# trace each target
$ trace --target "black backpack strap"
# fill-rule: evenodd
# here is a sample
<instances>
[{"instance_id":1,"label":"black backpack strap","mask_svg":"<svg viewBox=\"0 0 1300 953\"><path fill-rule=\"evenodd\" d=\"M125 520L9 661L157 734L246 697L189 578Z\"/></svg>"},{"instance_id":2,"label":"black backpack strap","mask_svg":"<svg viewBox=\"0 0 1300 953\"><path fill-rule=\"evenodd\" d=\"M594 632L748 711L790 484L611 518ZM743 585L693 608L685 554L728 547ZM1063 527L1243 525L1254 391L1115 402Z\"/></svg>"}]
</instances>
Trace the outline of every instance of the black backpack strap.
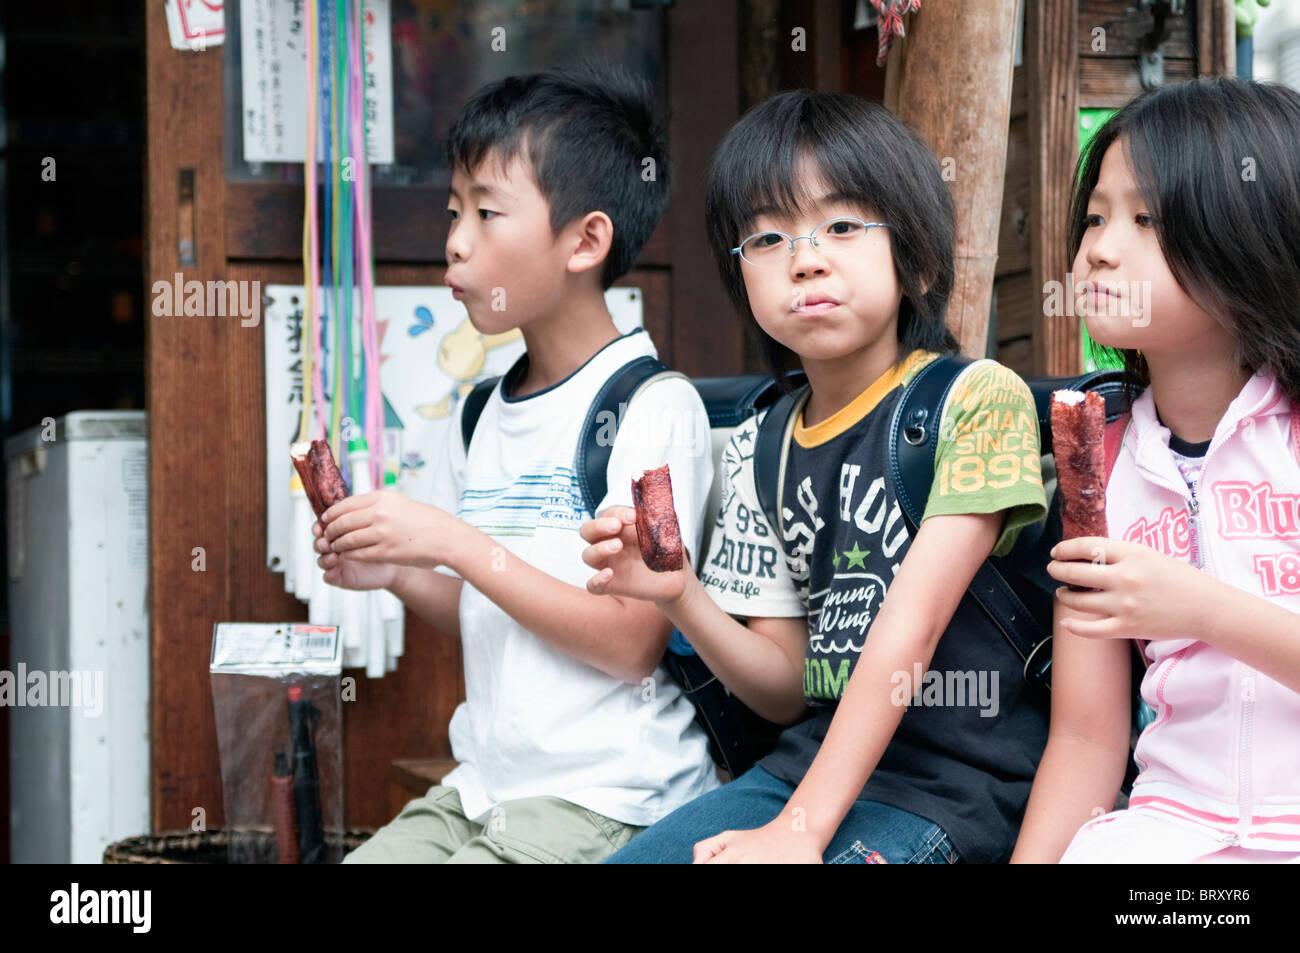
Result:
<instances>
[{"instance_id":1,"label":"black backpack strap","mask_svg":"<svg viewBox=\"0 0 1300 953\"><path fill-rule=\"evenodd\" d=\"M890 430L889 464L896 494L912 532L919 526L933 481L942 409L950 391L960 373L972 363L972 359L957 354L938 357L920 370L906 386L896 408Z\"/></svg>"},{"instance_id":2,"label":"black backpack strap","mask_svg":"<svg viewBox=\"0 0 1300 953\"><path fill-rule=\"evenodd\" d=\"M781 539L780 506L787 449L798 411L806 401L808 393L805 377L795 378L793 374L790 381L801 380L802 384L797 390L783 393L772 403L766 415L758 425L753 458L753 469L755 488L758 501L772 531Z\"/></svg>"},{"instance_id":3,"label":"black backpack strap","mask_svg":"<svg viewBox=\"0 0 1300 953\"><path fill-rule=\"evenodd\" d=\"M630 401L636 392L654 378L665 375L684 377L654 357L643 355L625 364L609 377L589 407L579 438L575 459L575 475L587 510L595 516L595 508L607 493L607 470L614 440L600 439L600 430L605 422L611 419L621 424L620 406Z\"/></svg>"},{"instance_id":4,"label":"black backpack strap","mask_svg":"<svg viewBox=\"0 0 1300 953\"><path fill-rule=\"evenodd\" d=\"M470 392L463 397L464 407L461 419L461 430L464 449L468 452L472 436L488 399L500 378L499 376L485 379L476 383Z\"/></svg>"},{"instance_id":5,"label":"black backpack strap","mask_svg":"<svg viewBox=\"0 0 1300 953\"><path fill-rule=\"evenodd\" d=\"M889 460L895 491L910 531L915 534L923 515L933 477L943 407L957 378L973 361L960 355L948 355L932 362L920 371L907 386L896 408L890 431ZM1050 643L1050 633L1045 631L997 568L987 558L976 571L968 592L1008 641L1024 665L1024 677L1030 681L1044 680L1050 667L1050 652L1042 650Z\"/></svg>"}]
</instances>

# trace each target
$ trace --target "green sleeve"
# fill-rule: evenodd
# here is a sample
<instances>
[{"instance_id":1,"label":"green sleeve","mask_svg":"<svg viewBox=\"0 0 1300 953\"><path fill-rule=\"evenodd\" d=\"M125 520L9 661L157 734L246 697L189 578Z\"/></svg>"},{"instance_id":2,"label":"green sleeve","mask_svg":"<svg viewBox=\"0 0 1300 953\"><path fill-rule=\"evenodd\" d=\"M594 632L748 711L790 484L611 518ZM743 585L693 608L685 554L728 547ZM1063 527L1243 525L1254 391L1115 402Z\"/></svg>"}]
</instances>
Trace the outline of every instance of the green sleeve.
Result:
<instances>
[{"instance_id":1,"label":"green sleeve","mask_svg":"<svg viewBox=\"0 0 1300 953\"><path fill-rule=\"evenodd\" d=\"M941 419L934 478L922 521L934 515L979 514L1007 511L1003 528L991 555L1001 556L1011 549L1020 529L1045 517L1046 502L1041 473L1040 440L1035 404L1029 388L1017 374L996 362L984 361L971 365L955 383Z\"/></svg>"}]
</instances>

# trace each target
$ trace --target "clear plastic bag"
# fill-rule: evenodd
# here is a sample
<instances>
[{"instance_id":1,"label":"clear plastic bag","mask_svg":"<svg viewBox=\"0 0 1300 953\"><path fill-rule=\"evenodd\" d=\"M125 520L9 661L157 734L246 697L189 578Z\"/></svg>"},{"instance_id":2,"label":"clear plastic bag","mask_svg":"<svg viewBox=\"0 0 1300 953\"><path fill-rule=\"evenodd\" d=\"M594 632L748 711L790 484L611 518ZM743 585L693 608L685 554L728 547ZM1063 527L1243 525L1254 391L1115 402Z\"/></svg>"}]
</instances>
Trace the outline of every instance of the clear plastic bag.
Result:
<instances>
[{"instance_id":1,"label":"clear plastic bag","mask_svg":"<svg viewBox=\"0 0 1300 953\"><path fill-rule=\"evenodd\" d=\"M338 627L298 623L218 623L214 629L210 676L217 732L230 863L336 863L342 859L343 783L340 676L342 647Z\"/></svg>"}]
</instances>

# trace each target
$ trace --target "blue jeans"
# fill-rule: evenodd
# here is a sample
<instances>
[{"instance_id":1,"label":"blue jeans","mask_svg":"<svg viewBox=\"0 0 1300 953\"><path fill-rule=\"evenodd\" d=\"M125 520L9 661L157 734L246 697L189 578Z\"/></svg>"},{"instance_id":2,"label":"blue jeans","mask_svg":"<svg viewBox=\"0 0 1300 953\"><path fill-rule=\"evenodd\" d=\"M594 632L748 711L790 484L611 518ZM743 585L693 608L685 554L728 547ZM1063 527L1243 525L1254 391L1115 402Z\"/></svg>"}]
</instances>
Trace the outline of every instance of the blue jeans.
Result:
<instances>
[{"instance_id":1,"label":"blue jeans","mask_svg":"<svg viewBox=\"0 0 1300 953\"><path fill-rule=\"evenodd\" d=\"M629 843L606 859L604 863L692 863L694 844L725 830L747 830L763 826L781 813L795 789L757 765L737 779L685 805L633 837ZM828 863L867 863L875 851L889 863L958 863L957 851L939 825L922 817L882 803L858 799L848 811L822 857Z\"/></svg>"}]
</instances>

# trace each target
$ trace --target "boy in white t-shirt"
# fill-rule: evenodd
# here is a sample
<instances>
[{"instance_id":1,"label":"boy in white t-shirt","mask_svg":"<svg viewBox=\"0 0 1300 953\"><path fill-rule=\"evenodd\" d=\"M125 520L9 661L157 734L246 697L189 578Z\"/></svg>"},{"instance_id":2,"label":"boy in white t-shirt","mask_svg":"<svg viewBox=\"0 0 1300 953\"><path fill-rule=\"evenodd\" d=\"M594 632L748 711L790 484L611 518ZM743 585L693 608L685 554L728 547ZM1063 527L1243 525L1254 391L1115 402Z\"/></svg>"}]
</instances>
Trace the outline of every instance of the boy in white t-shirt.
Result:
<instances>
[{"instance_id":1,"label":"boy in white t-shirt","mask_svg":"<svg viewBox=\"0 0 1300 953\"><path fill-rule=\"evenodd\" d=\"M596 395L615 371L637 357L657 354L646 332L618 333L605 306L604 292L631 264L660 218L667 199L668 156L647 88L620 71L583 68L512 77L483 87L465 106L450 134L451 189L446 281L483 335L520 328L528 351L492 390L466 450L459 412L451 419L431 506L385 490L353 497L331 507L314 529L326 581L349 589L388 588L418 615L462 641L467 700L456 709L448 733L458 767L346 859L377 862L597 862L645 827L719 784L692 707L660 665L672 628L652 603L587 593L579 525L590 518L573 469L579 433ZM688 560L698 553L712 469L707 415L690 381L677 377L652 381L627 406L610 447L606 493L594 511L631 503L631 477L667 462Z\"/></svg>"}]
</instances>

